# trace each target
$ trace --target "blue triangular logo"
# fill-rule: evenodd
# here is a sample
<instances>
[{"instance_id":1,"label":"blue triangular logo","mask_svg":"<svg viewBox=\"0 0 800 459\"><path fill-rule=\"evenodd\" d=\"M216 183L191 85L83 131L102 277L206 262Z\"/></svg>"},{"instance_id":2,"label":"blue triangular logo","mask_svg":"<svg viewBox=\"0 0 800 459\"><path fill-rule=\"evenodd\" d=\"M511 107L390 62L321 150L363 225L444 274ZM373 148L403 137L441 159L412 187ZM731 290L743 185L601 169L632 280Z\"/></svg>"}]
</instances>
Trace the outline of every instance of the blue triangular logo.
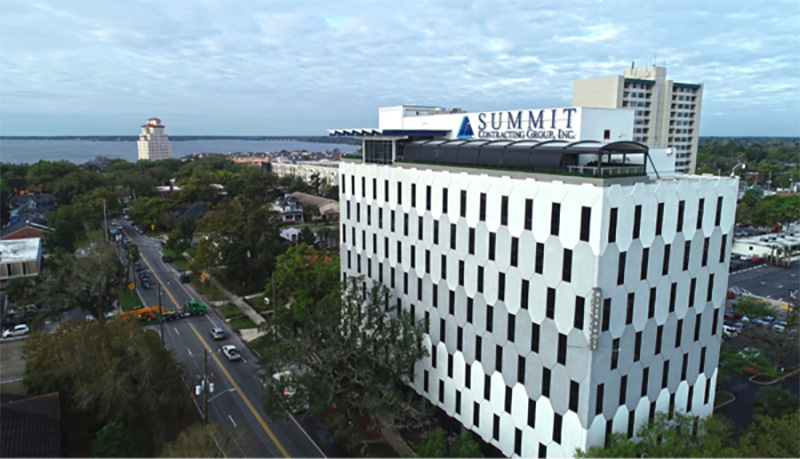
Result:
<instances>
[{"instance_id":1,"label":"blue triangular logo","mask_svg":"<svg viewBox=\"0 0 800 459\"><path fill-rule=\"evenodd\" d=\"M457 138L472 138L474 135L474 133L469 120L468 116L464 116L457 135Z\"/></svg>"}]
</instances>

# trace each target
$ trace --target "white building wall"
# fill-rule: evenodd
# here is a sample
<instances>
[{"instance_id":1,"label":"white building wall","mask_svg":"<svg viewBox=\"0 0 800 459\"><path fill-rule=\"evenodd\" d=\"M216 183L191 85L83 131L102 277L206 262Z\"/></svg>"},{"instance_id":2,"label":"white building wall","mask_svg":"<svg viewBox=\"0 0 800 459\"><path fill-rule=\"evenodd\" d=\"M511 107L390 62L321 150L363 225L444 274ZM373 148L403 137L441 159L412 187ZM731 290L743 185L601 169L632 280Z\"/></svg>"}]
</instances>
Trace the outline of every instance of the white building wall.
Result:
<instances>
[{"instance_id":1,"label":"white building wall","mask_svg":"<svg viewBox=\"0 0 800 459\"><path fill-rule=\"evenodd\" d=\"M413 310L416 320L430 320L424 344L432 356L417 363L412 388L509 456L538 457L541 449L549 457L573 457L575 449L603 443L607 427L626 433L631 415L636 426L647 420L653 402L657 411L667 411L673 396L675 409L686 411L689 388L693 387L691 414L711 414L720 340L721 308L727 282L727 265L735 207L736 179L714 178L651 181L641 178L601 180L520 173L477 173L468 169L400 167L343 161L340 167L341 255L343 276L365 275L373 282L386 283L403 309ZM592 349L592 295L595 288L602 289L602 301L609 300L609 330L600 330L596 349ZM582 206L591 209L588 240L581 240ZM619 252L627 253L626 273L623 284L616 283ZM571 249L573 260L570 280L562 278L565 249ZM610 209L617 208L617 240L609 242ZM560 223L557 234L550 234L553 204L560 204ZM576 329L576 298L584 298L583 327ZM636 205L642 205L639 236L634 239L632 232ZM681 269L685 240L692 241L688 270ZM613 340L620 339L617 368L610 369ZM525 227L525 205L529 198L534 205L530 230ZM655 354L654 337L658 326L663 326L662 351ZM671 362L666 388L660 387L663 361ZM634 362L633 352L636 333L642 333L639 361ZM627 377L626 403L618 403L621 378ZM677 320L683 320L683 337L678 347L674 345ZM543 270L536 272L537 244L544 248ZM666 276L661 271L664 246L671 245ZM706 200L700 229L696 224L699 197ZM644 248L650 252L644 279L639 278ZM678 201L684 201L684 224L677 230ZM660 202L663 206L661 235L654 230ZM596 411L598 384L604 387L603 409ZM649 367L649 384L641 397L642 372ZM657 287L653 315L649 316L650 288ZM566 340L566 361L559 362L559 340ZM502 197L508 197L507 222L501 222ZM635 294L630 324L627 315L628 293ZM695 279L695 303L688 307L691 279ZM529 283L527 308L521 297L523 280ZM715 278L710 301L705 301L710 274ZM671 284L676 284L675 309L670 311ZM548 313L548 289L555 294L552 314ZM496 236L494 259L490 259L490 233ZM719 224L715 221L718 196L723 198ZM485 218L480 215L481 193L486 193ZM702 252L707 237L709 246L706 262L702 267ZM688 356L686 378L681 375L683 354ZM516 266L512 266L512 244L518 243ZM570 386L578 386L578 397L570 403ZM466 211L461 214L461 192L466 190ZM700 316L702 323L695 341L694 325ZM549 396L543 378L550 371ZM701 348L705 353L705 367L700 368ZM710 381L710 396L705 398L706 379ZM451 244L451 228L455 229L455 249ZM538 328L538 352L532 342ZM461 265L465 274L462 282L458 277ZM500 291L501 273L506 287ZM477 277L483 272L482 288ZM515 323L509 335L509 320Z\"/></svg>"}]
</instances>

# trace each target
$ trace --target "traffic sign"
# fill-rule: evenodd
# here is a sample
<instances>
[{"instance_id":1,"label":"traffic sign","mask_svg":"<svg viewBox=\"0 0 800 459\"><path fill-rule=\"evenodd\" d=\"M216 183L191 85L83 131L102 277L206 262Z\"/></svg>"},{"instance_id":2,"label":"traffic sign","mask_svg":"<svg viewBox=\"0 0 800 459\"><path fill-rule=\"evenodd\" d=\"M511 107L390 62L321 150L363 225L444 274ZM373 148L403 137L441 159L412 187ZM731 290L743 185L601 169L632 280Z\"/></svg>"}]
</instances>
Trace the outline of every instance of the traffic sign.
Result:
<instances>
[{"instance_id":1,"label":"traffic sign","mask_svg":"<svg viewBox=\"0 0 800 459\"><path fill-rule=\"evenodd\" d=\"M206 275L205 273L201 273L200 276L200 280L204 282L206 279Z\"/></svg>"},{"instance_id":2,"label":"traffic sign","mask_svg":"<svg viewBox=\"0 0 800 459\"><path fill-rule=\"evenodd\" d=\"M151 231L154 231L154 224L151 224L150 227L151 227Z\"/></svg>"},{"instance_id":3,"label":"traffic sign","mask_svg":"<svg viewBox=\"0 0 800 459\"><path fill-rule=\"evenodd\" d=\"M135 285L134 283L130 283L128 286L129 290L133 290L135 289Z\"/></svg>"}]
</instances>

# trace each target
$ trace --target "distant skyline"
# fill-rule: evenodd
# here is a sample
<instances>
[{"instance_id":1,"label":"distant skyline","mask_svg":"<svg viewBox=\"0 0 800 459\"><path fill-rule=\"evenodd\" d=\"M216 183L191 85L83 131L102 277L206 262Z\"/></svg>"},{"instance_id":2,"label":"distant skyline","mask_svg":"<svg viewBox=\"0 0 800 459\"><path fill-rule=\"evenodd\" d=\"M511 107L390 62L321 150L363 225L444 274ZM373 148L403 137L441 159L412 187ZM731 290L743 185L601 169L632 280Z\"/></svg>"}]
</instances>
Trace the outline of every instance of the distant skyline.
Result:
<instances>
[{"instance_id":1,"label":"distant skyline","mask_svg":"<svg viewBox=\"0 0 800 459\"><path fill-rule=\"evenodd\" d=\"M146 0L115 2L92 0L0 0L0 135L137 135L149 117L160 117L168 135L325 135L328 128L377 127L377 107L404 104L440 105L474 111L571 106L573 80L618 75L631 66L664 65L670 80L705 84L700 129L700 136L800 136L800 2L794 1L579 1L575 2L485 1L269 1L179 0L168 2Z\"/></svg>"}]
</instances>

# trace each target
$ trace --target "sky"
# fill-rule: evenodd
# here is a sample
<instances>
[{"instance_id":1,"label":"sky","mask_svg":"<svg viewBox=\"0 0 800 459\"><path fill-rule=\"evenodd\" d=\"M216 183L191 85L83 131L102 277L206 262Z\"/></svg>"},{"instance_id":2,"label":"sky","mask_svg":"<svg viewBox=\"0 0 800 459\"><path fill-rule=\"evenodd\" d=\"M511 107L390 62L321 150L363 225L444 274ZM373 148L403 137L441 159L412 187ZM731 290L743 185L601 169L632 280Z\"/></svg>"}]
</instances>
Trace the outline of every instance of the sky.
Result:
<instances>
[{"instance_id":1,"label":"sky","mask_svg":"<svg viewBox=\"0 0 800 459\"><path fill-rule=\"evenodd\" d=\"M0 135L139 135L141 124L154 115L162 119L168 135L326 135L326 129L376 127L378 107L411 104L458 107L470 112L571 106L573 80L618 75L631 66L666 65L668 80L704 84L700 136L800 136L800 1L735 0L685 1L554 1L374 0L370 1L144 0L0 0Z\"/></svg>"}]
</instances>

